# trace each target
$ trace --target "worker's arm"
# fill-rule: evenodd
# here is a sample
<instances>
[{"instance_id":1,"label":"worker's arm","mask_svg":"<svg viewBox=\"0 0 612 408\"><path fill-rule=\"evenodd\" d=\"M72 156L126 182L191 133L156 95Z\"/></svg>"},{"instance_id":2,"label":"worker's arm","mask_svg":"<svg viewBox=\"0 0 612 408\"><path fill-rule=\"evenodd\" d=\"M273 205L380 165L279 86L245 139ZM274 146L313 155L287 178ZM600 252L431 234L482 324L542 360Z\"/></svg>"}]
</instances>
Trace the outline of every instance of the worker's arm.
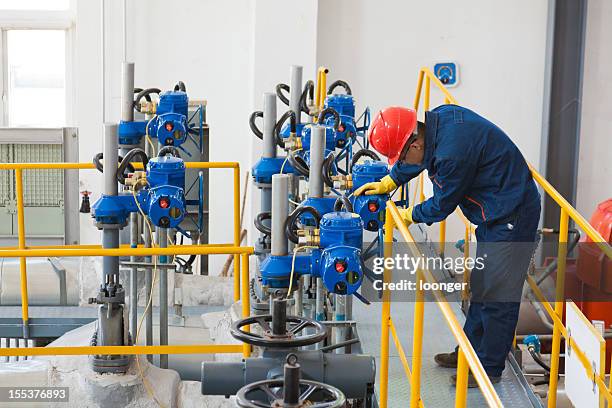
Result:
<instances>
[{"instance_id":1,"label":"worker's arm","mask_svg":"<svg viewBox=\"0 0 612 408\"><path fill-rule=\"evenodd\" d=\"M398 186L406 183L417 176L423 171L424 167L421 165L416 165L406 164L400 161L398 161L391 169L390 173L390 177L393 179L394 183Z\"/></svg>"},{"instance_id":2,"label":"worker's arm","mask_svg":"<svg viewBox=\"0 0 612 408\"><path fill-rule=\"evenodd\" d=\"M434 195L430 198L421 204L414 206L411 216L414 222L421 222L430 224L444 220L452 213L462 200L466 193L475 175L475 166L471 163L462 160L452 159L436 159L436 174L430 175L433 185Z\"/></svg>"}]
</instances>

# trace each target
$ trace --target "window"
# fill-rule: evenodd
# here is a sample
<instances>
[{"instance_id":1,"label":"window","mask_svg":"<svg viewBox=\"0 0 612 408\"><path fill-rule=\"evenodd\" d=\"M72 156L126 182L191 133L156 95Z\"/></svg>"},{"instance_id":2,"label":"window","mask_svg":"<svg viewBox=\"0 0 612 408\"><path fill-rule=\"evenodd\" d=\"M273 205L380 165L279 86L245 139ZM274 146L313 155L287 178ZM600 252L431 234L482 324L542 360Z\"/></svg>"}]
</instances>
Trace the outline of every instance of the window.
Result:
<instances>
[{"instance_id":1,"label":"window","mask_svg":"<svg viewBox=\"0 0 612 408\"><path fill-rule=\"evenodd\" d=\"M67 125L70 115L69 84L71 68L71 52L70 48L73 23L73 18L69 9L69 0L0 0L0 14L0 126L17 127L62 127Z\"/></svg>"},{"instance_id":2,"label":"window","mask_svg":"<svg viewBox=\"0 0 612 408\"><path fill-rule=\"evenodd\" d=\"M0 0L0 9L3 10L65 10L69 8L69 0Z\"/></svg>"},{"instance_id":3,"label":"window","mask_svg":"<svg viewBox=\"0 0 612 408\"><path fill-rule=\"evenodd\" d=\"M65 32L61 30L8 30L6 34L7 76L8 126L39 126L58 127L66 124L66 90L65 84L66 70L65 47Z\"/></svg>"}]
</instances>

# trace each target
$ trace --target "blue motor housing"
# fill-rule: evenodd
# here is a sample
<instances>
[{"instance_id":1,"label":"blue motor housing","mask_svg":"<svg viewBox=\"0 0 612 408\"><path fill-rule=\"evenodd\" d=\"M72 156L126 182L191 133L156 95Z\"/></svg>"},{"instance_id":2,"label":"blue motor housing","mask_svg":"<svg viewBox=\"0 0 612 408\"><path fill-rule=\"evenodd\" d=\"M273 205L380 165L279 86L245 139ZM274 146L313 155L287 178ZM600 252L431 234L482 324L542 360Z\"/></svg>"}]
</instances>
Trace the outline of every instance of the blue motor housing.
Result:
<instances>
[{"instance_id":1,"label":"blue motor housing","mask_svg":"<svg viewBox=\"0 0 612 408\"><path fill-rule=\"evenodd\" d=\"M309 206L313 207L318 211L321 216L323 216L328 213L333 212L334 205L337 197L324 197L320 198L310 197L301 202L300 206ZM305 213L300 216L300 224L308 226L315 226L315 220L313 216L309 213Z\"/></svg>"},{"instance_id":2,"label":"blue motor housing","mask_svg":"<svg viewBox=\"0 0 612 408\"><path fill-rule=\"evenodd\" d=\"M166 185L174 186L183 189L185 188L185 162L181 159L173 156L154 157L147 163L147 181L150 187L156 187Z\"/></svg>"},{"instance_id":3,"label":"blue motor housing","mask_svg":"<svg viewBox=\"0 0 612 408\"><path fill-rule=\"evenodd\" d=\"M318 264L319 270L317 275L321 277L327 288L334 293L350 295L357 291L362 283L363 273L361 255L361 247L363 240L363 222L357 214L346 212L331 212L323 216L320 225L320 245L322 249L321 259Z\"/></svg>"},{"instance_id":4,"label":"blue motor housing","mask_svg":"<svg viewBox=\"0 0 612 408\"><path fill-rule=\"evenodd\" d=\"M365 229L369 231L376 231L383 226L384 220L383 215L386 208L386 203L389 198L389 195L375 195L365 196L367 195L356 196L352 195L350 199L353 205L353 211L358 214L363 220ZM388 166L384 162L368 160L362 163L354 164L352 171L352 177L353 185L351 192L370 182L377 182L389 174Z\"/></svg>"},{"instance_id":5,"label":"blue motor housing","mask_svg":"<svg viewBox=\"0 0 612 408\"><path fill-rule=\"evenodd\" d=\"M183 220L186 214L186 201L184 192L185 184L185 165L182 159L170 156L152 158L148 163L146 169L148 186L140 190L136 195L136 201L131 193L114 196L102 196L92 207L92 215L98 224L115 224L124 225L130 213L139 211L139 206L155 226L166 228L177 228Z\"/></svg>"},{"instance_id":6,"label":"blue motor housing","mask_svg":"<svg viewBox=\"0 0 612 408\"><path fill-rule=\"evenodd\" d=\"M326 139L325 144L325 149L329 151L334 151L337 146L337 136L333 126L326 124L325 129L325 135ZM302 146L302 150L305 152L309 152L310 150L312 126L305 126L302 132L302 140L301 138Z\"/></svg>"},{"instance_id":7,"label":"blue motor housing","mask_svg":"<svg viewBox=\"0 0 612 408\"><path fill-rule=\"evenodd\" d=\"M264 158L262 157L252 168L252 175L255 182L259 184L270 184L272 181L272 176L275 174L281 174L281 169L283 174L293 174L295 170L284 157Z\"/></svg>"},{"instance_id":8,"label":"blue motor housing","mask_svg":"<svg viewBox=\"0 0 612 408\"><path fill-rule=\"evenodd\" d=\"M333 94L327 96L325 100L325 108L329 107L334 109L342 116L347 116L353 119L354 122L355 116L355 106L354 99L352 95L340 94Z\"/></svg>"},{"instance_id":9,"label":"blue motor housing","mask_svg":"<svg viewBox=\"0 0 612 408\"><path fill-rule=\"evenodd\" d=\"M146 121L120 122L118 129L119 141L119 145L139 145L142 137L147 133L152 137L157 138L162 145L179 146L185 142L187 138L188 96L185 92L179 91L169 91L161 94L157 108L155 117L151 120Z\"/></svg>"}]
</instances>

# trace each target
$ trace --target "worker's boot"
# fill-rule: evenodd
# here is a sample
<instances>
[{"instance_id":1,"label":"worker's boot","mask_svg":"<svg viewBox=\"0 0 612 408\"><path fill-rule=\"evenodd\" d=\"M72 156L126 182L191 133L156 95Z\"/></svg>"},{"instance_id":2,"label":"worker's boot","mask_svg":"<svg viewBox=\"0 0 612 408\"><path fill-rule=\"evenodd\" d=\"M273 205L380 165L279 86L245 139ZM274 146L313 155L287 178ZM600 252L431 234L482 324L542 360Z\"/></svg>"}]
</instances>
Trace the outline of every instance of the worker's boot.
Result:
<instances>
[{"instance_id":1,"label":"worker's boot","mask_svg":"<svg viewBox=\"0 0 612 408\"><path fill-rule=\"evenodd\" d=\"M468 382L467 387L470 388L477 388L478 384L475 378L472 374L471 371L468 376ZM493 377L494 376L489 376L489 378L492 384L496 384L500 382L501 378L501 376ZM457 380L457 376L453 374L450 378L451 382L452 385L456 386Z\"/></svg>"},{"instance_id":2,"label":"worker's boot","mask_svg":"<svg viewBox=\"0 0 612 408\"><path fill-rule=\"evenodd\" d=\"M458 360L458 345L453 352L447 353L440 353L435 355L434 358L435 361L439 366L447 368L456 368Z\"/></svg>"}]
</instances>

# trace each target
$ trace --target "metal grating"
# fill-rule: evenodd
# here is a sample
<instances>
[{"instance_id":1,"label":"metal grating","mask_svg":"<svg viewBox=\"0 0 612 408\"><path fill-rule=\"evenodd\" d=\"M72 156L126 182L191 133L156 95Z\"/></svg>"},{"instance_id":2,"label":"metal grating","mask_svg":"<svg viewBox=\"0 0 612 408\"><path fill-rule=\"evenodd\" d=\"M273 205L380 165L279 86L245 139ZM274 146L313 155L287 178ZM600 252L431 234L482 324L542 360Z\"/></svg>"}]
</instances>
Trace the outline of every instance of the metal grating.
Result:
<instances>
[{"instance_id":1,"label":"metal grating","mask_svg":"<svg viewBox=\"0 0 612 408\"><path fill-rule=\"evenodd\" d=\"M63 204L64 188L63 183L63 170L23 170L24 196L24 205L27 207L61 207ZM62 150L62 146L57 144L14 144L14 162L30 162L34 163L39 162L61 162L63 158Z\"/></svg>"},{"instance_id":2,"label":"metal grating","mask_svg":"<svg viewBox=\"0 0 612 408\"><path fill-rule=\"evenodd\" d=\"M7 170L0 170L0 207L6 207L12 196L11 191L11 171ZM0 163L9 163L10 161L11 145L4 144L0 144Z\"/></svg>"}]
</instances>

